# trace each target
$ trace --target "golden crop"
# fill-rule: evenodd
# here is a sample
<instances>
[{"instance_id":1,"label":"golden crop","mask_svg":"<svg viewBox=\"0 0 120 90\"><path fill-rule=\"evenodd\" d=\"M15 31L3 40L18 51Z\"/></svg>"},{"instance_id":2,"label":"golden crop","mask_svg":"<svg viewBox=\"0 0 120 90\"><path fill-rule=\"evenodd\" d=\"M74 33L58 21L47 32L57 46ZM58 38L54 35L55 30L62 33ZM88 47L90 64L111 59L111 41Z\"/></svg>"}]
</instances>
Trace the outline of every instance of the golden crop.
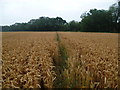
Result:
<instances>
[{"instance_id":1,"label":"golden crop","mask_svg":"<svg viewBox=\"0 0 120 90\"><path fill-rule=\"evenodd\" d=\"M46 33L25 33L3 33L3 53L2 57L3 61L3 70L2 74L3 80L3 88L33 88L46 87L51 88L53 84L53 82L55 78L55 73L53 70L54 66L53 65L52 55L54 55L54 50L55 52L56 46L54 40L54 35L56 34L51 33L47 35Z\"/></svg>"},{"instance_id":2,"label":"golden crop","mask_svg":"<svg viewBox=\"0 0 120 90\"><path fill-rule=\"evenodd\" d=\"M3 42L2 43L2 80L3 78L2 87L5 88L52 88L56 87L55 82L63 78L65 79L57 85L64 84L60 86L62 86L68 88L117 88L118 86L117 79L118 81L118 35L116 34L104 33L92 33L70 32L58 32L59 37L56 40L57 37L55 32L11 32L7 33L3 33L2 38ZM65 68L64 63L66 63L66 67ZM62 55L65 54L67 55ZM64 64L59 64L62 63ZM65 83L60 83L63 82Z\"/></svg>"},{"instance_id":3,"label":"golden crop","mask_svg":"<svg viewBox=\"0 0 120 90\"><path fill-rule=\"evenodd\" d=\"M118 87L117 83L118 79L118 35L116 34L111 34L103 33L105 34L99 33L60 33L61 37L61 40L68 51L69 55L68 62L69 68L65 70L66 75L65 73L66 78L68 78L68 83L69 81L68 87L70 87L70 85L75 85L72 87L85 88L109 88L116 88Z\"/></svg>"}]
</instances>

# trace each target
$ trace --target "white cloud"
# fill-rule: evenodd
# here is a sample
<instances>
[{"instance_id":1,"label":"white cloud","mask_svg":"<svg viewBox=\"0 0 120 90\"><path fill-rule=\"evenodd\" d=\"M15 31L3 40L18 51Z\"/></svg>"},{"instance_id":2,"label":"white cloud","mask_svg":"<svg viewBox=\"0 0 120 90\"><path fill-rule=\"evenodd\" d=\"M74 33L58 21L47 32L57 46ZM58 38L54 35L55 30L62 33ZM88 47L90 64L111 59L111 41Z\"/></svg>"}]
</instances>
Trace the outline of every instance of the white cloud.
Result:
<instances>
[{"instance_id":1,"label":"white cloud","mask_svg":"<svg viewBox=\"0 0 120 90\"><path fill-rule=\"evenodd\" d=\"M0 0L0 12L3 14L0 14L0 19L1 17L2 23L0 20L0 25L11 24L15 23L16 22L26 22L33 18L38 18L42 16L46 16L53 17L59 16L68 21L73 20L73 19L79 21L80 19L80 15L86 11L93 8L102 9L108 9L110 5L111 5L117 1L113 0Z\"/></svg>"}]
</instances>

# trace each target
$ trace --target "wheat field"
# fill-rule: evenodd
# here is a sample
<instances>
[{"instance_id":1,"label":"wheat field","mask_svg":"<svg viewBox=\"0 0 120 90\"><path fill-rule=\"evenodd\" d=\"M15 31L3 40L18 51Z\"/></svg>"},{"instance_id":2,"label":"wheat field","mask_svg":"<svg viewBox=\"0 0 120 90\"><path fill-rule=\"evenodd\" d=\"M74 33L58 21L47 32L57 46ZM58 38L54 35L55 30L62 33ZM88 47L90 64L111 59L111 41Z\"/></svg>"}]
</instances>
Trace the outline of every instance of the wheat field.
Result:
<instances>
[{"instance_id":1,"label":"wheat field","mask_svg":"<svg viewBox=\"0 0 120 90\"><path fill-rule=\"evenodd\" d=\"M112 33L93 33L73 32L3 32L2 35L2 80L3 78L2 84L2 88L118 88L118 34Z\"/></svg>"}]
</instances>

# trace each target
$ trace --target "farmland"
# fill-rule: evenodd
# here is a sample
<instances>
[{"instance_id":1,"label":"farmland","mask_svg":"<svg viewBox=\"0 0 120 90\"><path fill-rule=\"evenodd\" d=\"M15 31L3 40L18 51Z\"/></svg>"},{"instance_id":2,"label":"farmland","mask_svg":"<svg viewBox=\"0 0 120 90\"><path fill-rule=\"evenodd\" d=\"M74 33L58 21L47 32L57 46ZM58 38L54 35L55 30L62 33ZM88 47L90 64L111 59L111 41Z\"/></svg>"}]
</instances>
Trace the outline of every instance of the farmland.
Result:
<instances>
[{"instance_id":1,"label":"farmland","mask_svg":"<svg viewBox=\"0 0 120 90\"><path fill-rule=\"evenodd\" d=\"M2 70L2 76L3 80L2 85L3 88L62 88L109 88L117 88L118 86L118 34L112 33L93 33L73 32L4 32L2 35L2 63L3 61Z\"/></svg>"}]
</instances>

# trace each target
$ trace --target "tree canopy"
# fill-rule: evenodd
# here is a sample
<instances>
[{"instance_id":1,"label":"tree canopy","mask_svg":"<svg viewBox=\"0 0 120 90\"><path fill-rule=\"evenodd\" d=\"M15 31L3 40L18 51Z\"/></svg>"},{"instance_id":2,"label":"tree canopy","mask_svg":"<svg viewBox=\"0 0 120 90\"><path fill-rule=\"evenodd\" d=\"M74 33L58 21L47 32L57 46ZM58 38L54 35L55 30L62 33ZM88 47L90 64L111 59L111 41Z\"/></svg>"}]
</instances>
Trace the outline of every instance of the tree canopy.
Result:
<instances>
[{"instance_id":1,"label":"tree canopy","mask_svg":"<svg viewBox=\"0 0 120 90\"><path fill-rule=\"evenodd\" d=\"M60 17L53 18L45 17L41 17L38 19L33 19L31 20L27 23L16 23L12 25L8 26L4 26L3 29L3 30L16 31L55 31L64 30L64 26L67 22Z\"/></svg>"},{"instance_id":2,"label":"tree canopy","mask_svg":"<svg viewBox=\"0 0 120 90\"><path fill-rule=\"evenodd\" d=\"M82 20L80 22L73 20L69 22L65 22L67 21L65 20L60 17L53 18L45 17L41 17L37 19L33 19L26 23L16 23L12 25L8 26L3 26L2 29L4 31L74 31L91 32L120 32L120 2L116 3L110 6L109 10L104 10L90 9L89 12L86 12L84 13L80 16Z\"/></svg>"},{"instance_id":3,"label":"tree canopy","mask_svg":"<svg viewBox=\"0 0 120 90\"><path fill-rule=\"evenodd\" d=\"M95 32L108 32L112 30L113 29L112 26L112 16L110 12L105 10L103 10L91 9L90 11L83 16L81 16L82 18L81 25L82 31Z\"/></svg>"}]
</instances>

